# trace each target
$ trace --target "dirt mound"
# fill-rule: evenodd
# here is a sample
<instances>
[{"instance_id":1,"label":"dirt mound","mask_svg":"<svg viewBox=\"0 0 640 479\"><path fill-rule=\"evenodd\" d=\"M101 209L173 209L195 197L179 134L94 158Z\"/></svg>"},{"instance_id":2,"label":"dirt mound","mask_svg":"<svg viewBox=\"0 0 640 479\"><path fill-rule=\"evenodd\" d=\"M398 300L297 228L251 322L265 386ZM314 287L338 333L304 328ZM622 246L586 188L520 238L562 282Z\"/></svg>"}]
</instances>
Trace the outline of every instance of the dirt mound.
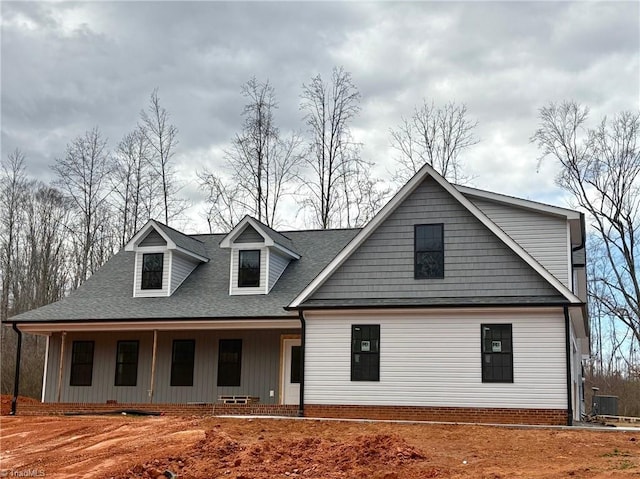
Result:
<instances>
[{"instance_id":1,"label":"dirt mound","mask_svg":"<svg viewBox=\"0 0 640 479\"><path fill-rule=\"evenodd\" d=\"M0 415L9 415L11 408L11 404L13 396L9 395L1 395L0 400L1 400L0 407ZM19 396L18 399L18 405L21 403L39 403L40 401L31 397Z\"/></svg>"},{"instance_id":2,"label":"dirt mound","mask_svg":"<svg viewBox=\"0 0 640 479\"><path fill-rule=\"evenodd\" d=\"M330 478L360 477L390 479L397 477L394 471L398 466L426 462L426 457L422 452L406 443L404 439L397 435L380 434L360 435L347 440L337 441L316 437L306 437L294 439L265 439L260 435L247 445L215 428L206 432L205 438L180 457L167 457L136 465L114 478L121 479L130 477L145 478L166 477L163 471L170 471L182 478L219 477L228 477L236 479L264 479L280 476L310 478ZM437 470L430 474L423 469L424 477L435 477Z\"/></svg>"}]
</instances>

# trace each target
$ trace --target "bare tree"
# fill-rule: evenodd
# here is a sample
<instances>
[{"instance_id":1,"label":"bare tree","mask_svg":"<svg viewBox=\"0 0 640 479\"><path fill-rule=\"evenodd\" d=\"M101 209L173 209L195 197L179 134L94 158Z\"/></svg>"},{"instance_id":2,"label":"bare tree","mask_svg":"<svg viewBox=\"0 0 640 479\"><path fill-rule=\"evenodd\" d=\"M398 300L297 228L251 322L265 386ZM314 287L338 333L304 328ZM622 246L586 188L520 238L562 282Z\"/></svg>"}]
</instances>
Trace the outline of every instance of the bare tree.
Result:
<instances>
[{"instance_id":1,"label":"bare tree","mask_svg":"<svg viewBox=\"0 0 640 479\"><path fill-rule=\"evenodd\" d=\"M349 183L358 170L366 168L360 159L359 146L351 138L350 123L360 111L359 102L361 96L352 79L351 74L341 67L333 69L331 83L326 83L320 75L313 77L308 85L303 85L300 108L304 113L304 118L309 129L309 152L305 159L306 165L311 172L305 183L308 195L302 204L311 210L315 224L323 229L341 225L341 208L348 198Z\"/></svg>"},{"instance_id":2,"label":"bare tree","mask_svg":"<svg viewBox=\"0 0 640 479\"><path fill-rule=\"evenodd\" d=\"M639 209L640 205L639 177L640 171L640 112L624 111L609 120L605 117L596 128L587 128L588 108L571 101L558 104L552 103L540 109L540 124L532 139L542 152L541 160L549 156L558 161L561 167L557 180L559 185L572 194L578 206L586 211L590 219L592 229L599 238L605 261L603 267L593 273L591 294L604 313L629 328L636 341L640 340L640 285L637 272L637 232L640 225Z\"/></svg>"},{"instance_id":3,"label":"bare tree","mask_svg":"<svg viewBox=\"0 0 640 479\"><path fill-rule=\"evenodd\" d=\"M77 224L73 236L76 252L76 269L73 280L74 288L86 280L108 257L96 253L105 240L104 235L106 203L111 192L108 177L113 170L111 158L106 149L106 142L97 127L73 140L67 147L65 158L58 158L52 168L57 176L55 182L70 199L77 214Z\"/></svg>"},{"instance_id":4,"label":"bare tree","mask_svg":"<svg viewBox=\"0 0 640 479\"><path fill-rule=\"evenodd\" d=\"M206 192L206 201L208 205L205 215L209 228L210 233L219 232L228 232L242 219L245 214L251 214L244 203L241 199L241 193L237 184L227 182L219 176L208 171L197 172L200 189Z\"/></svg>"},{"instance_id":5,"label":"bare tree","mask_svg":"<svg viewBox=\"0 0 640 479\"><path fill-rule=\"evenodd\" d=\"M394 173L394 180L404 184L427 162L443 176L452 182L460 182L466 179L464 175L460 157L461 152L479 142L473 132L478 122L467 119L467 108L465 104L459 105L451 101L443 106L436 106L434 102L428 103L423 99L423 105L415 108L413 114L409 119L402 117L402 123L396 128L391 130L391 144L401 154L397 159L397 167Z\"/></svg>"},{"instance_id":6,"label":"bare tree","mask_svg":"<svg viewBox=\"0 0 640 479\"><path fill-rule=\"evenodd\" d=\"M301 160L300 148L301 141L298 135L294 133L284 139L275 124L274 111L277 107L274 90L268 81L263 83L253 78L242 86L242 94L247 101L242 114L244 118L241 132L234 137L230 149L225 152L226 163L231 173L230 181L226 182L219 176L207 170L199 173L201 188L207 191L209 207L208 218L214 222L216 227L232 227L237 219L248 213L270 226L276 226L279 219L278 212L281 201L290 191L290 185L297 179Z\"/></svg>"},{"instance_id":7,"label":"bare tree","mask_svg":"<svg viewBox=\"0 0 640 479\"><path fill-rule=\"evenodd\" d=\"M154 181L154 176L151 170L149 145L145 136L139 127L129 133L120 141L114 155L113 191L114 195L113 203L117 213L117 230L120 236L120 245L124 246L129 238L135 234L145 221L160 212L156 210L158 205L157 201L146 201L157 197L159 191L156 186L160 184Z\"/></svg>"},{"instance_id":8,"label":"bare tree","mask_svg":"<svg viewBox=\"0 0 640 479\"><path fill-rule=\"evenodd\" d=\"M187 206L177 196L178 189L175 179L175 174L171 160L175 153L175 149L178 143L176 126L170 123L169 114L165 108L161 106L157 88L151 93L148 108L140 112L141 123L140 129L150 147L152 154L152 164L161 184L161 192L165 225L169 223L170 219L184 210Z\"/></svg>"},{"instance_id":9,"label":"bare tree","mask_svg":"<svg viewBox=\"0 0 640 479\"><path fill-rule=\"evenodd\" d=\"M27 190L27 181L25 173L24 154L17 149L8 155L7 159L1 163L0 192L0 206L2 211L1 222L0 251L2 283L2 291L0 299L0 322L7 319L9 311L9 292L13 279L18 246L18 237L20 233L20 226L24 219L22 206L28 197Z\"/></svg>"},{"instance_id":10,"label":"bare tree","mask_svg":"<svg viewBox=\"0 0 640 479\"><path fill-rule=\"evenodd\" d=\"M68 234L68 221L71 209L69 202L58 190L27 179L23 169L23 155L16 151L8 165L14 166L3 171L12 175L2 177L2 214L3 226L11 223L11 218L16 220L11 228L11 247L1 250L9 254L8 258L3 257L3 263L9 265L9 269L2 269L3 302L5 307L3 319L62 298L68 286L66 238ZM44 354L44 342L42 337L25 334L23 344L21 394L38 397L41 389ZM12 391L15 358L16 335L7 328L0 328L0 339L1 391L5 393ZM3 247L8 246L8 236L3 234ZM20 200L6 202L13 197ZM5 204L11 204L11 208L5 209Z\"/></svg>"},{"instance_id":11,"label":"bare tree","mask_svg":"<svg viewBox=\"0 0 640 479\"><path fill-rule=\"evenodd\" d=\"M346 227L361 227L370 221L373 217L385 204L391 192L390 188L380 179L372 176L373 163L361 159L351 166L351 172L345 178L342 184L344 194L337 200L340 205L338 216L340 225Z\"/></svg>"}]
</instances>

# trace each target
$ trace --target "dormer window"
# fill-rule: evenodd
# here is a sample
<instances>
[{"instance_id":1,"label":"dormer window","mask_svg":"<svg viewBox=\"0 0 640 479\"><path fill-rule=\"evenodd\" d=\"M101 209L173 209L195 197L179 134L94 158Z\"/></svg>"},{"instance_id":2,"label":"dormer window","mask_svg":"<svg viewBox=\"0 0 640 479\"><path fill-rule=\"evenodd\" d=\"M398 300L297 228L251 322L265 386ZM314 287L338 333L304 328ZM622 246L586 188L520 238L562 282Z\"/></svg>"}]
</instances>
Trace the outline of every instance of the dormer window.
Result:
<instances>
[{"instance_id":1,"label":"dormer window","mask_svg":"<svg viewBox=\"0 0 640 479\"><path fill-rule=\"evenodd\" d=\"M260 287L260 250L239 250L239 257L238 282L238 287Z\"/></svg>"},{"instance_id":2,"label":"dormer window","mask_svg":"<svg viewBox=\"0 0 640 479\"><path fill-rule=\"evenodd\" d=\"M230 249L229 295L260 295L269 293L285 270L290 261L299 259L300 255L294 251L292 240L249 216L245 216L220 243L220 248Z\"/></svg>"},{"instance_id":3,"label":"dormer window","mask_svg":"<svg viewBox=\"0 0 640 479\"><path fill-rule=\"evenodd\" d=\"M151 253L149 254L143 254L142 270L141 289L145 290L162 289L162 279L163 273L164 253Z\"/></svg>"},{"instance_id":4,"label":"dormer window","mask_svg":"<svg viewBox=\"0 0 640 479\"><path fill-rule=\"evenodd\" d=\"M197 239L189 236L153 220L149 221L125 246L125 251L134 252L133 291L133 297L164 297L171 296L189 276L198 265L209 261L205 249L204 243Z\"/></svg>"}]
</instances>

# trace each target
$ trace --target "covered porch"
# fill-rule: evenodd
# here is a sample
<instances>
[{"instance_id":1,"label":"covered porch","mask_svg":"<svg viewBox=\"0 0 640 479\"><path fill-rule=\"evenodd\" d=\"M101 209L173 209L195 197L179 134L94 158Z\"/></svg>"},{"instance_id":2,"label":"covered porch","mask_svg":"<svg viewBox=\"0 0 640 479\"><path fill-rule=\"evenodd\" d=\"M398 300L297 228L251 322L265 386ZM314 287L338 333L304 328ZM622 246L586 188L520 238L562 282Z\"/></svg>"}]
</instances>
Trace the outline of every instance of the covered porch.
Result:
<instances>
[{"instance_id":1,"label":"covered porch","mask_svg":"<svg viewBox=\"0 0 640 479\"><path fill-rule=\"evenodd\" d=\"M42 404L18 406L18 413L36 413L38 405L40 413L103 412L128 409L173 414L259 414L296 415L299 409L301 360L300 355L301 322L296 317L277 319L253 319L140 321L32 323L18 325L20 331L45 335L47 342L43 387Z\"/></svg>"}]
</instances>

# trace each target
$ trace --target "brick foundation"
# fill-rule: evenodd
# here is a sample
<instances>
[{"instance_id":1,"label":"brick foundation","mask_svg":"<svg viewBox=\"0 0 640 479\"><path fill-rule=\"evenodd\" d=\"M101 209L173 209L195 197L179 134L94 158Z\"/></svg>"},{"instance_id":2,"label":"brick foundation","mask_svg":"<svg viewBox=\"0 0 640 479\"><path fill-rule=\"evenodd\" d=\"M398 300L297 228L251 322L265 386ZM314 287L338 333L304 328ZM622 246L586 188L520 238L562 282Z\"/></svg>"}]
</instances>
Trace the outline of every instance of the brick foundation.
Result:
<instances>
[{"instance_id":1,"label":"brick foundation","mask_svg":"<svg viewBox=\"0 0 640 479\"><path fill-rule=\"evenodd\" d=\"M298 405L236 404L219 404L215 403L205 404L152 404L118 403L22 403L18 400L16 415L26 416L47 415L81 414L104 413L123 410L138 410L148 412L157 412L167 415L175 416L192 415L265 415L293 417L298 415Z\"/></svg>"},{"instance_id":2,"label":"brick foundation","mask_svg":"<svg viewBox=\"0 0 640 479\"><path fill-rule=\"evenodd\" d=\"M395 406L328 405L305 404L304 417L397 420L516 424L547 425L567 425L567 411L559 409L467 408L445 407ZM204 416L237 415L297 417L298 413L298 405L234 404L152 404L118 403L112 404L96 403L23 403L18 402L17 415L25 416L106 413L123 410L136 410L161 413L165 415L177 416L196 415Z\"/></svg>"},{"instance_id":3,"label":"brick foundation","mask_svg":"<svg viewBox=\"0 0 640 479\"><path fill-rule=\"evenodd\" d=\"M430 421L477 423L520 424L541 425L567 425L567 411L560 409L522 409L500 408L474 408L440 407L398 406L327 405L304 404L304 417L368 419L397 420Z\"/></svg>"}]
</instances>

